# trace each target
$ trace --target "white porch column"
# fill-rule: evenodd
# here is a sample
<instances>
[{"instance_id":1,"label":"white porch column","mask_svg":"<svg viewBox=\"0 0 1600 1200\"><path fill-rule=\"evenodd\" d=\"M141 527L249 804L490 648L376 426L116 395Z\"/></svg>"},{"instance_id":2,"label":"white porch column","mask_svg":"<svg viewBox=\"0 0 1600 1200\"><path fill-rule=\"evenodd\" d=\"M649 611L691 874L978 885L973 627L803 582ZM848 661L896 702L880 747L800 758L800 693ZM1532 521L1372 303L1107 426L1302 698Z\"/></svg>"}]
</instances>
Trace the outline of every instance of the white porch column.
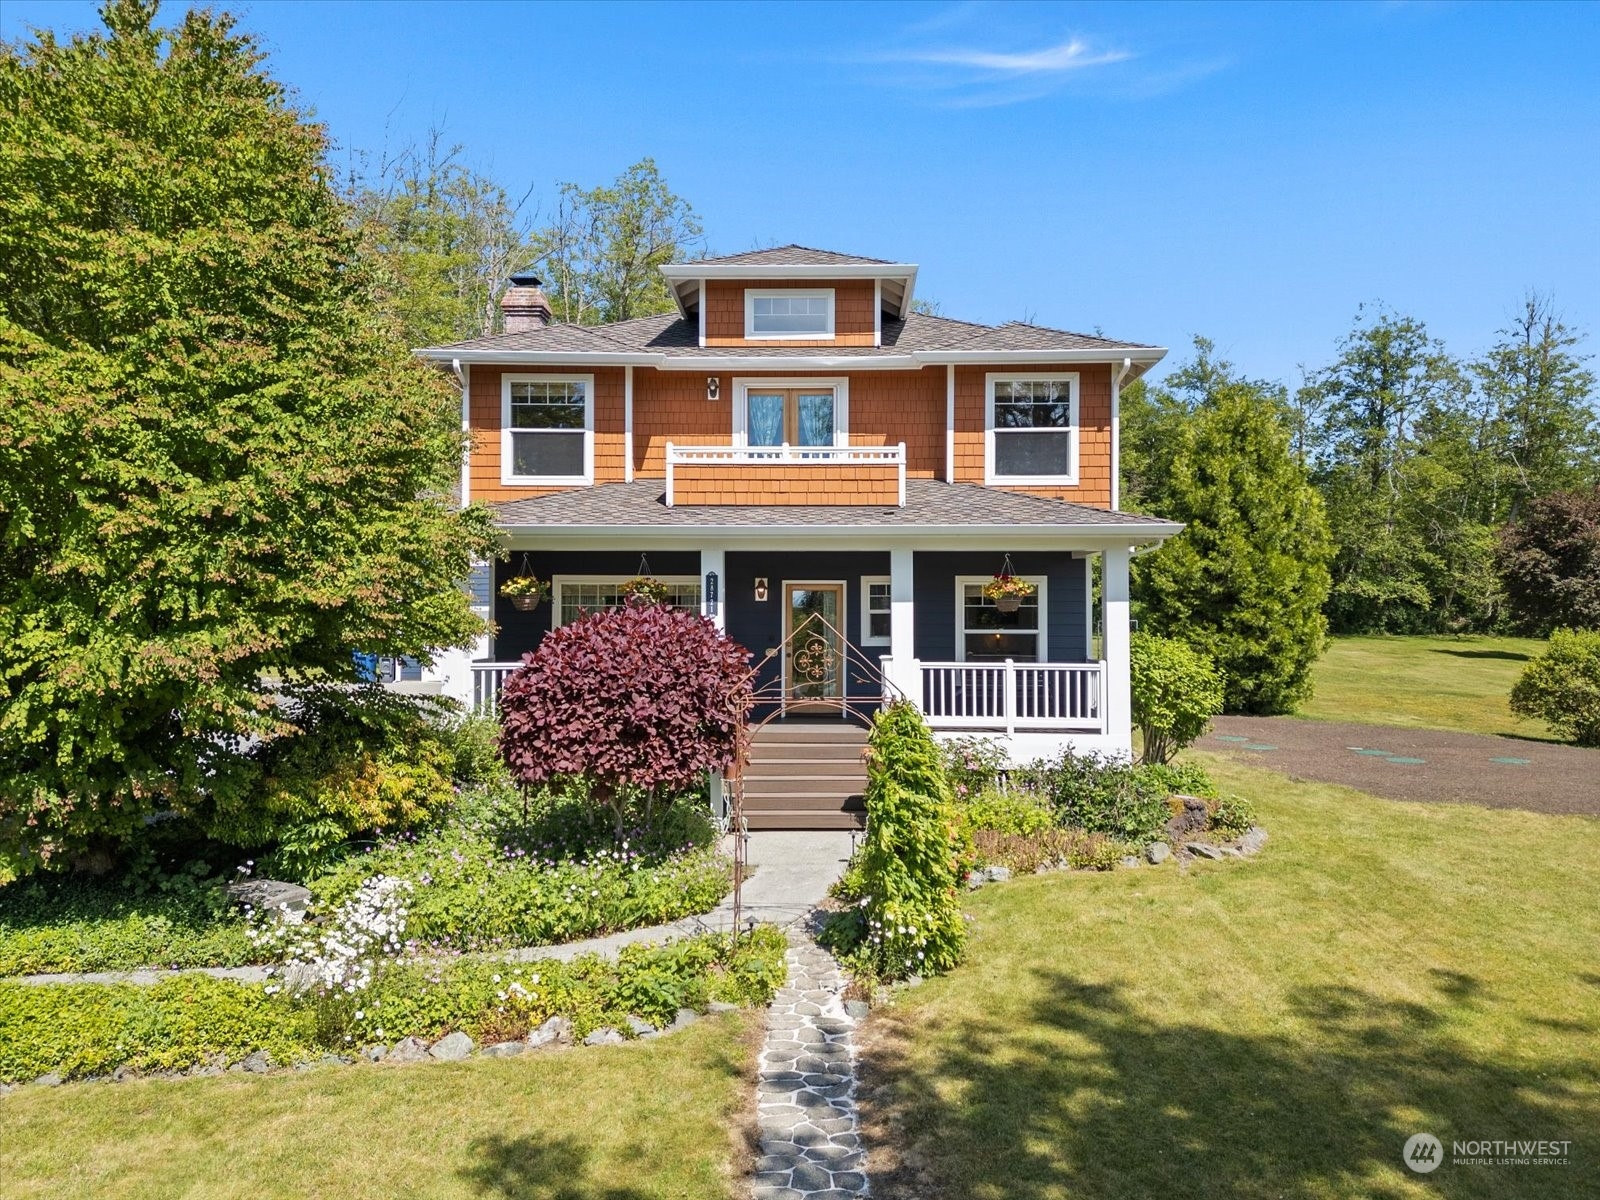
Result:
<instances>
[{"instance_id":1,"label":"white porch column","mask_svg":"<svg viewBox=\"0 0 1600 1200\"><path fill-rule=\"evenodd\" d=\"M1113 752L1132 757L1131 722L1131 676L1129 578L1130 549L1123 547L1106 549L1102 555L1102 601L1103 655L1105 663L1103 710L1106 737Z\"/></svg>"},{"instance_id":2,"label":"white porch column","mask_svg":"<svg viewBox=\"0 0 1600 1200\"><path fill-rule=\"evenodd\" d=\"M710 618L719 630L726 631L727 581L725 563L725 550L720 549L703 549L700 553L700 564L702 595L702 615ZM706 575L712 572L716 574L718 581L718 593L715 611L710 611L710 601L705 591Z\"/></svg>"},{"instance_id":3,"label":"white porch column","mask_svg":"<svg viewBox=\"0 0 1600 1200\"><path fill-rule=\"evenodd\" d=\"M922 699L920 673L917 667L915 633L913 551L908 548L897 548L890 551L890 649L893 677L889 682L920 708Z\"/></svg>"}]
</instances>

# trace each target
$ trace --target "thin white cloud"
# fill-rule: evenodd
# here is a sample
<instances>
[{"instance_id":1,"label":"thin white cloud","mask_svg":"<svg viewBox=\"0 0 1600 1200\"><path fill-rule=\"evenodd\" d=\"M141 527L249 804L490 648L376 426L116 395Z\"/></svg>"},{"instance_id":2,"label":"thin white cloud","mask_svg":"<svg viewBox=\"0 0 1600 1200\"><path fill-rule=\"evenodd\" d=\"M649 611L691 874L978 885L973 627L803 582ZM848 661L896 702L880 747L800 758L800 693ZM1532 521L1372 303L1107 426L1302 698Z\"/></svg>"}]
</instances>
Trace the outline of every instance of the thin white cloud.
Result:
<instances>
[{"instance_id":1,"label":"thin white cloud","mask_svg":"<svg viewBox=\"0 0 1600 1200\"><path fill-rule=\"evenodd\" d=\"M1096 51L1083 39L1073 38L1060 44L1036 50L1012 53L967 49L913 51L887 56L898 61L970 68L1005 76L1064 73L1126 61L1133 57L1129 52L1108 50Z\"/></svg>"}]
</instances>

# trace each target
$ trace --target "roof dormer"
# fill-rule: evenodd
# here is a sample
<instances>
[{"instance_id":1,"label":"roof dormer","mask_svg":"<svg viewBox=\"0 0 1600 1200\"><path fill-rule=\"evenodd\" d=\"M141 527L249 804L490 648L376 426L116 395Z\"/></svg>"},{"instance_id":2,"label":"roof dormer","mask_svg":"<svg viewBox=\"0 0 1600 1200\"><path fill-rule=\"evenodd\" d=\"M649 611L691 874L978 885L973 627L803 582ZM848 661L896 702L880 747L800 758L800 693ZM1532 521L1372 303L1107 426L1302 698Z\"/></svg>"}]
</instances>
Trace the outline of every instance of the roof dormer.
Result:
<instances>
[{"instance_id":1,"label":"roof dormer","mask_svg":"<svg viewBox=\"0 0 1600 1200\"><path fill-rule=\"evenodd\" d=\"M682 315L698 324L700 346L777 346L801 344L847 346L880 346L882 318L900 319L911 309L918 266L792 246L666 265L662 269Z\"/></svg>"}]
</instances>

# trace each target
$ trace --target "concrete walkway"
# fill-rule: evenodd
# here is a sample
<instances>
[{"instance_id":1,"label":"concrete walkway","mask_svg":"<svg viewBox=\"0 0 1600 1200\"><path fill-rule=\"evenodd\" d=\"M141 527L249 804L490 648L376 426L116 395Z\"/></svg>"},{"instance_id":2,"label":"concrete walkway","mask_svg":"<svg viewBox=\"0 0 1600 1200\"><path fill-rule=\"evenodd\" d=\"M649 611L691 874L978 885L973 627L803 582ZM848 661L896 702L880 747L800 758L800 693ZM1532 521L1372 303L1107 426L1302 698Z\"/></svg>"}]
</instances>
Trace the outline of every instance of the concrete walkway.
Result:
<instances>
[{"instance_id":1,"label":"concrete walkway","mask_svg":"<svg viewBox=\"0 0 1600 1200\"><path fill-rule=\"evenodd\" d=\"M749 834L749 862L755 871L743 885L743 922L771 923L787 929L798 925L825 896L828 886L840 875L853 847L849 831L762 831ZM655 942L707 932L728 932L733 926L732 894L710 912L672 922L569 943L518 949L496 955L511 961L553 960L568 961L589 953L613 958L623 946L644 942ZM149 985L178 974L195 973L250 982L262 982L270 978L266 966L32 975L7 978L7 982L37 984L86 983L129 983Z\"/></svg>"}]
</instances>

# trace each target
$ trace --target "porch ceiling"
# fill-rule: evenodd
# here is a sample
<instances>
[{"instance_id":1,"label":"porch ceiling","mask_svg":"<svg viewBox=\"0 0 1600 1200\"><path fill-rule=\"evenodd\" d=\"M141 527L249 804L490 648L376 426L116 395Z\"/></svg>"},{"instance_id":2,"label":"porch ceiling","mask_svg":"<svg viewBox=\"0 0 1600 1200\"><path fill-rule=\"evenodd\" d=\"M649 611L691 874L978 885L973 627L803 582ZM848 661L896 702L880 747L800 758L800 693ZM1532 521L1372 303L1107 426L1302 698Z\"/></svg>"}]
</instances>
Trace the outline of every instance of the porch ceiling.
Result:
<instances>
[{"instance_id":1,"label":"porch ceiling","mask_svg":"<svg viewBox=\"0 0 1600 1200\"><path fill-rule=\"evenodd\" d=\"M1182 525L1157 518L1117 512L983 486L922 479L906 479L905 506L729 506L664 504L664 481L653 480L597 485L492 505L498 526L513 534L595 535L678 534L700 537L718 531L775 537L903 534L910 536L974 536L992 539L996 535L1077 535L1084 540L1154 543L1178 533Z\"/></svg>"}]
</instances>

